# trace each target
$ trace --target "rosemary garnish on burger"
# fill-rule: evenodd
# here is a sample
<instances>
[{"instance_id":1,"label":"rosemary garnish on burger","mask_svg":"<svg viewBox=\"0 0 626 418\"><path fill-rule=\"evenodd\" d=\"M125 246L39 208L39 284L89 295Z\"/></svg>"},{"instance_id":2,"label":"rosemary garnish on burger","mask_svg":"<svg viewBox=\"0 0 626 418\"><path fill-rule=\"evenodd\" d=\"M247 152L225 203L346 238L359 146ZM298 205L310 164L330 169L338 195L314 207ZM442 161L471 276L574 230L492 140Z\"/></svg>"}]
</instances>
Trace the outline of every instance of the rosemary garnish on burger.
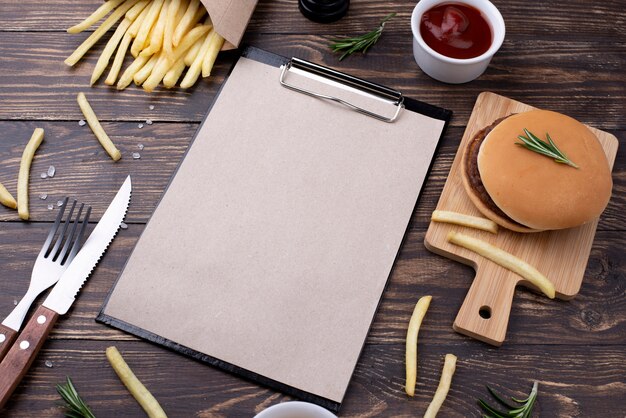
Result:
<instances>
[{"instance_id":1,"label":"rosemary garnish on burger","mask_svg":"<svg viewBox=\"0 0 626 418\"><path fill-rule=\"evenodd\" d=\"M563 163L575 168L579 168L579 166L570 160L556 145L547 132L546 135L548 142L543 141L527 129L524 129L526 136L520 135L517 137L523 142L516 142L516 144L535 152L552 158L558 163Z\"/></svg>"}]
</instances>

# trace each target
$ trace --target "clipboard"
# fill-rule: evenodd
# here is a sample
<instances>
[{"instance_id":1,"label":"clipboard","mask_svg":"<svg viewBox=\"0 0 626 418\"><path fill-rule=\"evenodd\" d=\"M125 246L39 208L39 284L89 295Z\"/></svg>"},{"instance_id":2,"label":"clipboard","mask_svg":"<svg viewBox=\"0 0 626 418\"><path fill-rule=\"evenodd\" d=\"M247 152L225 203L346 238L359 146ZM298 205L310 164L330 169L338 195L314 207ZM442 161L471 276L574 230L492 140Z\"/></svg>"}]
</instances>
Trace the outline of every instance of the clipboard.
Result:
<instances>
[{"instance_id":1,"label":"clipboard","mask_svg":"<svg viewBox=\"0 0 626 418\"><path fill-rule=\"evenodd\" d=\"M397 91L306 61L282 57L250 46L244 50L211 105L207 115L111 291L96 320L218 368L338 412L438 145L452 112L403 96Z\"/></svg>"}]
</instances>

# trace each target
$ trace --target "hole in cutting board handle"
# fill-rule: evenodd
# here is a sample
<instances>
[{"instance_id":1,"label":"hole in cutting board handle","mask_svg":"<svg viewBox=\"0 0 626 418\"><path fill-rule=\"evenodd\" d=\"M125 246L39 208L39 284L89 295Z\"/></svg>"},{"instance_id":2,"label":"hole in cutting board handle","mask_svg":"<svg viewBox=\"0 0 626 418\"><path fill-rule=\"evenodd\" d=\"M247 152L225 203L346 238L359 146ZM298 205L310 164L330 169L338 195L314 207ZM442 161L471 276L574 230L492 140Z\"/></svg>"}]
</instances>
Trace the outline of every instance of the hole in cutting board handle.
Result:
<instances>
[{"instance_id":1,"label":"hole in cutting board handle","mask_svg":"<svg viewBox=\"0 0 626 418\"><path fill-rule=\"evenodd\" d=\"M479 314L481 318L486 319L490 319L491 317L491 308L488 306L482 306L479 310Z\"/></svg>"}]
</instances>

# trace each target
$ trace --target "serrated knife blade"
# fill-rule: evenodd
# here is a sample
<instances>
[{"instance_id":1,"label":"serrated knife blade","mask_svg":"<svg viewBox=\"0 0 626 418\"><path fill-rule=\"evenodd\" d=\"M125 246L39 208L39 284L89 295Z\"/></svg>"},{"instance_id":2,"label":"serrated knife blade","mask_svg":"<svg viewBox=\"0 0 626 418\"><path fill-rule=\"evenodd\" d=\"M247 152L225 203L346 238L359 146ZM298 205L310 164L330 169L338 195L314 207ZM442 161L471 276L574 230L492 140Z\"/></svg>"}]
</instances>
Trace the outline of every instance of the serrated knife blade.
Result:
<instances>
[{"instance_id":1,"label":"serrated knife blade","mask_svg":"<svg viewBox=\"0 0 626 418\"><path fill-rule=\"evenodd\" d=\"M44 302L34 313L0 364L0 410L4 405L28 370L59 316L67 313L81 288L115 236L123 220L129 205L132 187L130 175L128 176L111 203L85 243Z\"/></svg>"},{"instance_id":2,"label":"serrated knife blade","mask_svg":"<svg viewBox=\"0 0 626 418\"><path fill-rule=\"evenodd\" d=\"M130 202L132 186L130 176L128 176L95 228L83 246L43 303L44 306L63 316L69 310L82 286L116 234L123 220Z\"/></svg>"}]
</instances>

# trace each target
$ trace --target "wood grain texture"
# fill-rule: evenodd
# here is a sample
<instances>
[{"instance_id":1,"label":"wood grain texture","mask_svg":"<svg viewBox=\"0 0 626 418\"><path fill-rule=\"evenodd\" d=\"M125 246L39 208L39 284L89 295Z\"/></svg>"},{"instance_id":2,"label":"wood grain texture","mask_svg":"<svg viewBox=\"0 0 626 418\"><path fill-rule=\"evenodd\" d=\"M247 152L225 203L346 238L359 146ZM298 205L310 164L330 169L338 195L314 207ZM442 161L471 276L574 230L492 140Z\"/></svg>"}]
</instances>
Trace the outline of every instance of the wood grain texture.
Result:
<instances>
[{"instance_id":1,"label":"wood grain texture","mask_svg":"<svg viewBox=\"0 0 626 418\"><path fill-rule=\"evenodd\" d=\"M410 96L453 110L455 115L434 160L433 167L411 221L340 415L348 417L421 416L437 386L443 355L449 351L459 356L458 372L440 415L454 417L480 416L474 400L486 396L486 382L505 393L520 396L529 390L534 379L541 381L536 417L602 417L623 415L626 338L626 237L626 171L626 121L623 110L626 106L626 30L623 0L591 2L556 0L536 2L493 0L506 19L507 39L483 76L469 84L454 86L439 83L422 74L412 58L409 18L415 2L353 0L346 18L326 26L304 20L293 0L260 0L243 42L285 55L295 55L397 88ZM61 63L88 34L70 35L64 31L99 6L102 0L0 1L0 180L14 193L21 151L34 127L45 127L46 138L35 158L31 178L31 222L18 222L15 212L0 206L0 316L10 311L26 289L33 263L57 210L48 211L47 205L68 194L94 204L94 221L99 218L127 173L133 175L134 193L128 217L129 229L121 231L86 285L68 316L61 318L27 376L0 415L10 417L61 417L55 386L69 374L98 417L135 417L143 414L107 364L103 350L114 343L172 417L249 417L265 408L290 398L93 322L103 300L116 279L234 59L234 54L219 55L215 77L200 81L191 91L158 89L153 95L133 86L121 93L101 84L88 88L90 74L109 34L73 69ZM572 301L551 301L530 291L516 290L506 346L497 349L453 332L450 327L473 279L473 269L428 252L423 245L426 228L447 177L476 98L481 91L492 91L536 107L559 111L615 135L622 145L615 163L613 197L599 224L581 290ZM417 397L409 400L403 395L404 341L409 316L417 299L426 293L434 296L421 333ZM366 56L356 55L341 62L327 48L330 38L369 31L389 12L398 12L377 44ZM76 93L84 91L106 130L124 153L121 162L112 163L87 128L78 126L81 115L76 103ZM38 176L52 164L58 169L56 177L44 180ZM145 145L140 161L129 158L139 142ZM141 129L136 126L149 118L156 122ZM37 200L40 193L48 193L48 200Z\"/></svg>"},{"instance_id":2,"label":"wood grain texture","mask_svg":"<svg viewBox=\"0 0 626 418\"><path fill-rule=\"evenodd\" d=\"M508 28L512 28L515 36L524 35L554 39L569 39L573 36L584 38L615 38L626 35L626 28L622 25L607 25L606 16L613 16L617 22L624 17L621 0L610 0L585 4L560 0L552 0L536 3L509 2L502 0L492 1L502 13ZM381 2L377 0L356 0L345 18L331 24L323 25L309 21L300 14L296 2L289 0L260 0L248 27L248 33L297 34L307 34L322 32L331 35L351 35L359 31L369 31L387 14L396 12L397 16L387 27L396 31L410 36L410 26L406 23L409 19L415 3L411 2ZM49 32L54 31L64 32L69 27L79 22L93 11L102 3L98 0L85 0L77 4L71 0L54 0L46 2L47 7L45 11L39 9L37 0L3 2L0 18L0 28L5 31ZM530 15L534 24L528 25ZM49 19L52 13L56 19Z\"/></svg>"},{"instance_id":3,"label":"wood grain texture","mask_svg":"<svg viewBox=\"0 0 626 418\"><path fill-rule=\"evenodd\" d=\"M530 105L564 113L582 121L604 130L626 129L621 104L625 97L624 82L617 76L626 57L626 41L613 43L570 40L513 39L506 41L486 72L478 80L464 85L450 86L431 79L419 70L411 54L411 36L389 33L365 56L358 54L341 62L328 48L329 37L321 35L280 35L247 33L243 42L286 56L296 56L345 71L397 89L406 95L454 110L453 126L465 126L476 97L481 91L492 91ZM44 33L0 32L0 45L4 58L0 63L0 70L4 75L0 80L0 120L79 120L82 116L76 102L76 93L83 91L101 120L144 120L151 117L158 121L201 121L213 96L234 61L234 52L222 54L211 77L201 80L188 90L157 88L151 95L131 84L123 94L101 83L89 88L91 73L107 39L108 34L73 68L68 67L62 62L86 36L61 33L51 36ZM149 103L159 107L158 114L148 111ZM576 96L577 100L563 100L564 92ZM592 89L588 87L589 80L597 80ZM35 50L23 48L30 44L38 46ZM125 67L131 62L127 56Z\"/></svg>"},{"instance_id":4,"label":"wood grain texture","mask_svg":"<svg viewBox=\"0 0 626 418\"><path fill-rule=\"evenodd\" d=\"M420 347L416 396L409 400L404 392L403 360L404 350L403 344L385 345L368 344L365 348L346 396L342 417L369 417L382 416L405 417L422 416L437 386L444 354L451 353L458 355L457 369L450 392L441 411L441 417L480 417L476 399L489 399L483 384L488 383L500 392L520 397L529 391L533 380L539 380L539 400L534 416L569 417L616 416L623 411L609 399L622 399L626 394L623 376L626 371L626 355L620 347L595 346L583 353L569 347L528 345L521 354L518 347L486 348L479 346L471 348L455 344L424 344ZM115 342L126 361L171 417L249 417L271 405L292 399L176 354L142 342ZM64 381L66 375L72 375L75 386L97 416L136 417L143 414L107 363L104 350L113 343L106 341L52 341L47 343L5 410L7 416L19 416L24 409L39 417L57 417L61 415L53 385ZM593 369L595 373L581 380L579 369ZM422 337L427 338L430 333L422 331ZM503 373L512 369L515 373Z\"/></svg>"},{"instance_id":5,"label":"wood grain texture","mask_svg":"<svg viewBox=\"0 0 626 418\"><path fill-rule=\"evenodd\" d=\"M511 314L508 345L538 344L551 345L626 344L626 286L623 280L626 275L626 265L619 242L621 232L599 232L596 237L580 294L571 301L552 301L538 294L521 289L516 291L514 308ZM435 343L463 342L478 346L487 346L450 331L453 320L467 292L474 274L470 268L427 251L423 245L425 230L411 230L407 233L367 341L377 344L398 344L403 342L411 312L418 298L426 294L432 294L434 298L423 326L430 331L430 339ZM143 224L131 224L127 230L121 230L85 286L69 314L61 319L51 335L53 339L132 340L136 338L93 322L106 296L122 269L143 228ZM0 313L9 312L27 288L34 260L30 255L38 252L48 230L48 223L31 224L25 229L20 223L7 223L0 231L0 262L11 281L3 280L0 296ZM17 241L18 232L23 230L23 237Z\"/></svg>"},{"instance_id":6,"label":"wood grain texture","mask_svg":"<svg viewBox=\"0 0 626 418\"><path fill-rule=\"evenodd\" d=\"M30 181L30 201L31 221L55 221L56 209L48 210L47 206L68 195L77 197L93 206L92 220L98 220L126 176L131 173L133 180L133 198L126 218L128 222L146 222L150 216L197 129L199 123L167 123L155 121L153 125L145 125L145 119L138 119L133 122L102 122L103 127L122 152L122 159L115 163L109 158L87 126L78 126L78 119L71 122L47 121L0 121L0 181L15 195L20 160L23 149L35 127L45 128L45 139L37 152L32 165ZM409 228L423 228L427 226L449 172L457 149L465 128L450 127L439 146L428 180L422 191L419 203L412 217ZM626 203L626 152L619 150L613 173L614 186L612 198L598 225L598 230L626 230L626 213L622 209ZM17 212L0 205L0 221L18 221ZM155 105L155 109L151 111L147 103L134 105L138 108L145 106L146 119L151 118L161 110L161 105ZM57 172L54 178L41 179L40 174L46 171L50 165L55 165ZM623 144L626 139L626 131L614 132ZM141 160L132 159L132 152L140 152ZM47 200L40 200L41 194L47 194ZM144 150L137 149L138 144L144 144ZM144 124L143 128L138 128L139 123Z\"/></svg>"},{"instance_id":7,"label":"wood grain texture","mask_svg":"<svg viewBox=\"0 0 626 418\"><path fill-rule=\"evenodd\" d=\"M194 123L155 123L148 125L145 119L132 122L103 122L102 126L122 153L122 158L115 162L109 157L87 125L79 127L78 120L71 122L0 122L2 137L0 141L0 180L14 194L17 186L17 176L22 150L35 127L42 127L45 131L45 138L37 152L31 167L30 184L30 203L31 221L53 221L57 213L57 202L65 196L71 196L92 206L91 222L99 220L124 179L130 174L133 180L133 194L126 218L127 222L146 221L154 209L173 173L180 161L199 125ZM0 206L0 221L18 221L17 212ZM51 164L57 169L54 178L41 178L40 174L47 171ZM146 104L147 113L160 111L157 104L152 112ZM133 159L133 153L139 153L140 159ZM49 204L53 204L53 210L48 209ZM40 199L43 194L47 196L45 200Z\"/></svg>"}]
</instances>

